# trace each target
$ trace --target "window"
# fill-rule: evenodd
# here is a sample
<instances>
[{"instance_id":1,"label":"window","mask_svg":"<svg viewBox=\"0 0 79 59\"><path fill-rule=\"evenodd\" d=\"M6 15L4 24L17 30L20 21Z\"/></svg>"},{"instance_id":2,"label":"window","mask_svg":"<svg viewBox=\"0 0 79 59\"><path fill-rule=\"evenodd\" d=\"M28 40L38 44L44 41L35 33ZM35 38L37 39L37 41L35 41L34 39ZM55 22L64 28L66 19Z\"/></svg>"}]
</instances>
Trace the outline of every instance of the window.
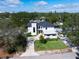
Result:
<instances>
[{"instance_id":1,"label":"window","mask_svg":"<svg viewBox=\"0 0 79 59\"><path fill-rule=\"evenodd\" d=\"M54 36L56 36L56 34L51 34Z\"/></svg>"},{"instance_id":2,"label":"window","mask_svg":"<svg viewBox=\"0 0 79 59\"><path fill-rule=\"evenodd\" d=\"M40 29L40 26L38 26L38 29Z\"/></svg>"},{"instance_id":3,"label":"window","mask_svg":"<svg viewBox=\"0 0 79 59\"><path fill-rule=\"evenodd\" d=\"M42 27L41 26L41 28L42 28Z\"/></svg>"},{"instance_id":4,"label":"window","mask_svg":"<svg viewBox=\"0 0 79 59\"><path fill-rule=\"evenodd\" d=\"M33 32L35 32L35 27L33 27Z\"/></svg>"},{"instance_id":5,"label":"window","mask_svg":"<svg viewBox=\"0 0 79 59\"><path fill-rule=\"evenodd\" d=\"M49 36L50 36L50 34L46 35Z\"/></svg>"},{"instance_id":6,"label":"window","mask_svg":"<svg viewBox=\"0 0 79 59\"><path fill-rule=\"evenodd\" d=\"M46 29L47 31L47 26Z\"/></svg>"}]
</instances>

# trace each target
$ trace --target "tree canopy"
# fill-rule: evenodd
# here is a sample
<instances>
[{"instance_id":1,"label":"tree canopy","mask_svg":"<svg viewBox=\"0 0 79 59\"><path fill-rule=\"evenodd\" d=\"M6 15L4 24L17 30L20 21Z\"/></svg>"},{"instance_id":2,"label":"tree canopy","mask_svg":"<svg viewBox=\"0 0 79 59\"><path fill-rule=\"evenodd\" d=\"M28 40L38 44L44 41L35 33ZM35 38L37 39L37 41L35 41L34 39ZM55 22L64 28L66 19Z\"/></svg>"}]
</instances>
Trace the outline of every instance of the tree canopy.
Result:
<instances>
[{"instance_id":1,"label":"tree canopy","mask_svg":"<svg viewBox=\"0 0 79 59\"><path fill-rule=\"evenodd\" d=\"M25 28L26 31L26 27L29 21L32 20L37 20L41 19L39 20L43 19L51 23L54 23L58 21L62 20L64 24L62 27L63 29L63 33L69 37L73 43L74 44L77 46L78 44L79 46L79 44L76 43L79 43L79 33L78 35L79 31L79 13L65 13L67 12L61 13L55 13L57 12L54 13L50 12L46 13L42 13L41 11L41 13L37 12L24 12L10 13L6 12L4 13L0 13L0 31L6 30L4 31L9 30L13 28L19 28L23 33Z\"/></svg>"}]
</instances>

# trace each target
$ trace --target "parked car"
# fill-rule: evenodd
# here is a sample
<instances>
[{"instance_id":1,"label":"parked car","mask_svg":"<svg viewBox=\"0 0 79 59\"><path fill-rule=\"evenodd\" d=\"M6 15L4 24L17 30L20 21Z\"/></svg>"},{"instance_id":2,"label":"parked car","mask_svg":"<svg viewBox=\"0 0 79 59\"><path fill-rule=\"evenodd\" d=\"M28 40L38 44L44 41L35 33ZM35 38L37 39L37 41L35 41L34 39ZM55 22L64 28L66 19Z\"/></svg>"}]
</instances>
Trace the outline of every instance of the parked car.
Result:
<instances>
[{"instance_id":1,"label":"parked car","mask_svg":"<svg viewBox=\"0 0 79 59\"><path fill-rule=\"evenodd\" d=\"M77 52L76 53L76 59L79 59L79 47L76 47Z\"/></svg>"},{"instance_id":2,"label":"parked car","mask_svg":"<svg viewBox=\"0 0 79 59\"><path fill-rule=\"evenodd\" d=\"M76 59L79 59L79 57L76 57Z\"/></svg>"}]
</instances>

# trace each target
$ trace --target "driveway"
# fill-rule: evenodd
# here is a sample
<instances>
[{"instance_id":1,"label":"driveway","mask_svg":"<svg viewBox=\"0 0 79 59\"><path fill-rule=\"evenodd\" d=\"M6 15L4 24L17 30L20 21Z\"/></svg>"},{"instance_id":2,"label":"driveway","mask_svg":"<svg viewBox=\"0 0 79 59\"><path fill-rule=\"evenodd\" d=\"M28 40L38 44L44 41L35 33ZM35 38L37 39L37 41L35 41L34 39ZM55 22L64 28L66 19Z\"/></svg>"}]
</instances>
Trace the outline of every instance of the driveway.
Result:
<instances>
[{"instance_id":1,"label":"driveway","mask_svg":"<svg viewBox=\"0 0 79 59\"><path fill-rule=\"evenodd\" d=\"M76 56L74 52L67 53L55 54L48 54L40 55L34 51L34 41L31 37L28 41L28 48L26 49L26 53L25 51L20 57L9 58L12 59L75 59Z\"/></svg>"},{"instance_id":2,"label":"driveway","mask_svg":"<svg viewBox=\"0 0 79 59\"><path fill-rule=\"evenodd\" d=\"M69 38L63 35L64 36L59 36L61 35L57 36L68 46L71 48L75 46L71 43L71 42Z\"/></svg>"},{"instance_id":3,"label":"driveway","mask_svg":"<svg viewBox=\"0 0 79 59\"><path fill-rule=\"evenodd\" d=\"M27 57L23 57L13 58L9 58L12 59L75 59L75 53L74 53L70 52L72 53L68 53L58 54L48 54L40 56L35 56Z\"/></svg>"},{"instance_id":4,"label":"driveway","mask_svg":"<svg viewBox=\"0 0 79 59\"><path fill-rule=\"evenodd\" d=\"M31 37L29 40L28 38L28 46L25 52L21 54L20 58L21 57L28 56L39 56L39 54L37 54L34 50L34 41Z\"/></svg>"}]
</instances>

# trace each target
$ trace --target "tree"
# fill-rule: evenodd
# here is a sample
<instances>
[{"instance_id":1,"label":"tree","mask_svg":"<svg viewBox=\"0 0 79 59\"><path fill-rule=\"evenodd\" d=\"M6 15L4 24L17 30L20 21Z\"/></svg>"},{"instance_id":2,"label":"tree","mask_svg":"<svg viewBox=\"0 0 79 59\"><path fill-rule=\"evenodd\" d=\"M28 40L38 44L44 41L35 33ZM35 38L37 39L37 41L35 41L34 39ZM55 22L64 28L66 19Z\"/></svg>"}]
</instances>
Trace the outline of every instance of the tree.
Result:
<instances>
[{"instance_id":1,"label":"tree","mask_svg":"<svg viewBox=\"0 0 79 59\"><path fill-rule=\"evenodd\" d=\"M17 51L25 51L27 46L27 39L21 34L19 34L16 38L15 42Z\"/></svg>"},{"instance_id":2,"label":"tree","mask_svg":"<svg viewBox=\"0 0 79 59\"><path fill-rule=\"evenodd\" d=\"M0 47L3 47L4 45L4 38L2 37L0 37Z\"/></svg>"},{"instance_id":3,"label":"tree","mask_svg":"<svg viewBox=\"0 0 79 59\"><path fill-rule=\"evenodd\" d=\"M6 38L4 42L5 43L4 47L5 51L9 53L10 54L17 52L24 52L26 50L27 44L27 39L21 34L19 34L19 35L10 39L9 37Z\"/></svg>"},{"instance_id":4,"label":"tree","mask_svg":"<svg viewBox=\"0 0 79 59\"><path fill-rule=\"evenodd\" d=\"M11 18L14 24L18 27L20 27L24 25L27 25L28 21L29 20L30 20L29 16L30 18L30 14L26 12L19 12L17 13L13 13L11 16Z\"/></svg>"},{"instance_id":5,"label":"tree","mask_svg":"<svg viewBox=\"0 0 79 59\"><path fill-rule=\"evenodd\" d=\"M41 34L40 38L40 42L44 44L47 43L47 40L45 39L44 38Z\"/></svg>"},{"instance_id":6,"label":"tree","mask_svg":"<svg viewBox=\"0 0 79 59\"><path fill-rule=\"evenodd\" d=\"M71 33L71 36L73 37L69 37L70 39L74 44L79 45L79 44L74 43L75 42L79 43L77 42L79 42L78 37L79 39L78 34L75 33L79 32L79 13L65 13L67 12L61 13L51 13L53 12L46 13L42 13L34 12L28 13L30 12L25 12L11 13L6 12L4 13L0 13L0 30L2 30L4 32L15 27L17 28L17 27L22 29L24 32L24 28L26 31L25 26L27 26L28 22L33 19L34 21L35 19L38 20L42 17L45 17L45 20L51 23L52 23L56 22L60 20L60 15L61 17L61 19L64 23L63 27L63 31L65 34L65 35L69 33Z\"/></svg>"},{"instance_id":7,"label":"tree","mask_svg":"<svg viewBox=\"0 0 79 59\"><path fill-rule=\"evenodd\" d=\"M65 34L66 34L74 45L77 46L79 45L79 32L78 34L79 30L79 22L78 24L79 20L77 19L79 19L78 15L79 17L79 14L77 14L73 13L75 14L69 13L66 14L64 14L64 25L63 26ZM69 36L69 34L70 34L70 35Z\"/></svg>"},{"instance_id":8,"label":"tree","mask_svg":"<svg viewBox=\"0 0 79 59\"><path fill-rule=\"evenodd\" d=\"M4 49L5 51L10 54L15 53L17 51L15 45L16 47L14 40L15 39L11 39L9 37L5 38L4 44L5 42Z\"/></svg>"},{"instance_id":9,"label":"tree","mask_svg":"<svg viewBox=\"0 0 79 59\"><path fill-rule=\"evenodd\" d=\"M6 49L6 51L10 54L15 53L17 51L15 47L15 46L8 45Z\"/></svg>"}]
</instances>

